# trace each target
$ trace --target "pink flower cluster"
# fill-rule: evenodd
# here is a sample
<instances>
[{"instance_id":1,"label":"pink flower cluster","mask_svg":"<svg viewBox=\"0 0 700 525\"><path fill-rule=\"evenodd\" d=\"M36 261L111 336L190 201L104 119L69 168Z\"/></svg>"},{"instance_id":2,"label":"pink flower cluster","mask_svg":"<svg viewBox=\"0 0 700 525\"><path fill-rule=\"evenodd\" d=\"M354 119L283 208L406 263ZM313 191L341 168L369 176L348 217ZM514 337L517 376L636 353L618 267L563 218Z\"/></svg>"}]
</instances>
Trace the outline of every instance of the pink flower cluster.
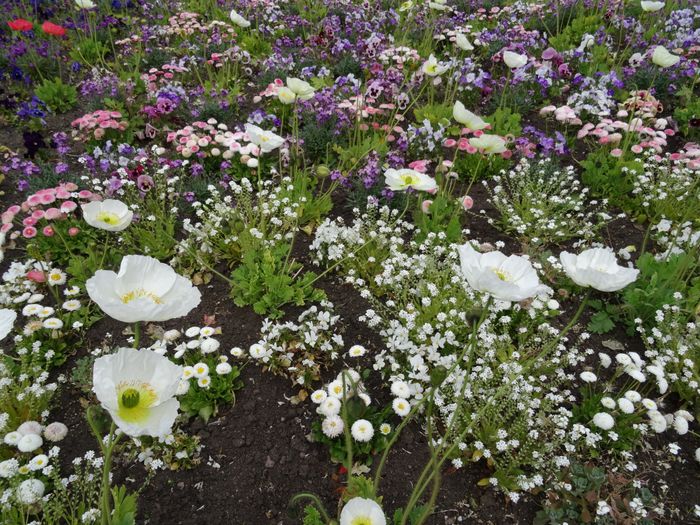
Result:
<instances>
[{"instance_id":1,"label":"pink flower cluster","mask_svg":"<svg viewBox=\"0 0 700 525\"><path fill-rule=\"evenodd\" d=\"M166 84L175 78L175 73L182 73L187 72L186 68L170 64L164 64L160 69L156 68L151 68L148 72L141 75L141 79L146 83L148 91L152 93L158 90L160 85Z\"/></svg>"},{"instance_id":2,"label":"pink flower cluster","mask_svg":"<svg viewBox=\"0 0 700 525\"><path fill-rule=\"evenodd\" d=\"M234 154L247 155L257 155L258 149L254 144L245 144L245 133L240 131L233 132L223 123L219 124L215 119L210 119L206 122L198 121L177 131L168 133L167 142L176 144L176 151L186 158L196 155L201 158L210 157L220 157L226 160L233 158Z\"/></svg>"},{"instance_id":3,"label":"pink flower cluster","mask_svg":"<svg viewBox=\"0 0 700 525\"><path fill-rule=\"evenodd\" d=\"M82 116L71 123L71 127L78 128L74 133L74 136L83 135L87 138L91 135L98 140L103 138L107 130L112 129L119 131L123 131L127 129L129 123L125 120L117 120L122 119L122 115L119 111L100 110Z\"/></svg>"},{"instance_id":4,"label":"pink flower cluster","mask_svg":"<svg viewBox=\"0 0 700 525\"><path fill-rule=\"evenodd\" d=\"M686 143L683 148L677 152L671 154L670 157L672 160L682 162L691 170L700 170L700 145L693 143Z\"/></svg>"},{"instance_id":5,"label":"pink flower cluster","mask_svg":"<svg viewBox=\"0 0 700 525\"><path fill-rule=\"evenodd\" d=\"M605 118L597 124L588 123L584 124L577 134L577 138L581 139L590 136L596 138L599 144L615 146L611 151L612 156L621 157L625 152L617 146L623 139L623 133L635 133L639 140L630 147L631 151L636 154L640 154L646 149L650 148L660 154L667 145L667 137L675 134L674 130L670 128L664 129L656 129L647 125L639 118L634 118L627 122ZM661 119L655 124L665 127L666 123L665 119Z\"/></svg>"},{"instance_id":6,"label":"pink flower cluster","mask_svg":"<svg viewBox=\"0 0 700 525\"><path fill-rule=\"evenodd\" d=\"M554 114L556 120L565 124L576 125L582 125L582 121L576 114L574 110L568 106L557 107L553 105L549 105L542 108L538 113L543 116L551 114Z\"/></svg>"},{"instance_id":7,"label":"pink flower cluster","mask_svg":"<svg viewBox=\"0 0 700 525\"><path fill-rule=\"evenodd\" d=\"M73 183L65 183L53 188L42 189L31 195L19 205L9 206L0 216L0 233L5 234L13 230L16 221L21 222L22 232L16 231L11 234L11 238L15 239L21 235L25 238L34 238L39 232L37 226L41 220L51 221L65 219L79 207L80 201L100 200L99 196L88 190L78 191L78 187ZM53 236L55 232L53 227L49 224L42 228L41 233L46 236ZM71 228L68 233L72 236L79 234L79 228Z\"/></svg>"}]
</instances>

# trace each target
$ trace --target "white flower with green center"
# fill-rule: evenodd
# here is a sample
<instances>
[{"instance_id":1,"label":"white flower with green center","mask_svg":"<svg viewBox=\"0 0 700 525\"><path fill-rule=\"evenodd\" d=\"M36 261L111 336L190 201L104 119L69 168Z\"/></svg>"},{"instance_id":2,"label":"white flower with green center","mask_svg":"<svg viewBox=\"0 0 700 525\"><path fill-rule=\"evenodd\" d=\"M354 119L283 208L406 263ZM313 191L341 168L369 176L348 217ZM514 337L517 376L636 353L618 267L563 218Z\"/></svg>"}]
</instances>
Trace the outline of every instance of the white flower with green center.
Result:
<instances>
[{"instance_id":1,"label":"white flower with green center","mask_svg":"<svg viewBox=\"0 0 700 525\"><path fill-rule=\"evenodd\" d=\"M550 293L552 289L540 283L538 275L527 258L515 255L507 256L497 251L482 253L477 252L470 243L458 247L462 273L470 286L476 290L487 293L501 301L515 302Z\"/></svg>"},{"instance_id":2,"label":"white flower with green center","mask_svg":"<svg viewBox=\"0 0 700 525\"><path fill-rule=\"evenodd\" d=\"M239 27L244 28L250 27L251 23L237 12L236 10L231 10L229 17L232 22Z\"/></svg>"},{"instance_id":3,"label":"white flower with green center","mask_svg":"<svg viewBox=\"0 0 700 525\"><path fill-rule=\"evenodd\" d=\"M481 152L485 154L499 154L505 152L507 149L505 140L500 136L489 134L484 134L478 137L469 138L470 145L476 148Z\"/></svg>"},{"instance_id":4,"label":"white flower with green center","mask_svg":"<svg viewBox=\"0 0 700 525\"><path fill-rule=\"evenodd\" d=\"M466 109L464 105L459 101L454 103L453 112L453 119L471 130L481 130L489 126L489 124L477 115Z\"/></svg>"},{"instance_id":5,"label":"white flower with green center","mask_svg":"<svg viewBox=\"0 0 700 525\"><path fill-rule=\"evenodd\" d=\"M648 12L655 12L660 10L665 7L665 2L661 1L641 1L640 5L641 5L643 11Z\"/></svg>"},{"instance_id":6,"label":"white flower with green center","mask_svg":"<svg viewBox=\"0 0 700 525\"><path fill-rule=\"evenodd\" d=\"M676 64L680 61L680 56L670 53L664 46L658 45L660 46L656 46L652 55L652 59L653 63L660 67L664 68L672 66Z\"/></svg>"},{"instance_id":7,"label":"white flower with green center","mask_svg":"<svg viewBox=\"0 0 700 525\"><path fill-rule=\"evenodd\" d=\"M521 54L516 53L511 51L505 51L503 54L503 60L508 67L512 69L516 69L521 67L525 65L528 60L527 55Z\"/></svg>"},{"instance_id":8,"label":"white flower with green center","mask_svg":"<svg viewBox=\"0 0 700 525\"><path fill-rule=\"evenodd\" d=\"M91 226L103 230L115 232L122 231L129 226L133 218L133 213L126 204L120 201L112 199L107 199L103 201L93 201L81 206L84 220Z\"/></svg>"},{"instance_id":9,"label":"white flower with green center","mask_svg":"<svg viewBox=\"0 0 700 525\"><path fill-rule=\"evenodd\" d=\"M355 497L348 501L343 508L340 515L340 525L386 525L386 519L383 511L380 505L373 500L367 498Z\"/></svg>"},{"instance_id":10,"label":"white flower with green center","mask_svg":"<svg viewBox=\"0 0 700 525\"><path fill-rule=\"evenodd\" d=\"M571 279L578 285L586 287L592 287L599 291L608 292L618 291L636 280L639 270L632 268L619 266L613 251L608 248L592 248L584 251L578 255L565 252L560 253L560 260L566 274Z\"/></svg>"},{"instance_id":11,"label":"white flower with green center","mask_svg":"<svg viewBox=\"0 0 700 525\"><path fill-rule=\"evenodd\" d=\"M148 256L129 255L122 258L119 273L99 269L85 284L89 296L107 315L122 322L131 323L142 321L160 322L185 316L201 302L201 293L188 279L179 275L168 265Z\"/></svg>"},{"instance_id":12,"label":"white flower with green center","mask_svg":"<svg viewBox=\"0 0 700 525\"><path fill-rule=\"evenodd\" d=\"M286 80L287 87L295 94L298 99L305 100L309 100L314 96L315 90L309 83L305 81L298 78L292 77L288 77Z\"/></svg>"},{"instance_id":13,"label":"white flower with green center","mask_svg":"<svg viewBox=\"0 0 700 525\"><path fill-rule=\"evenodd\" d=\"M437 184L433 178L427 175L412 169L396 169L390 168L385 171L385 180L388 188L393 191L404 191L410 188L421 191L433 192L437 190Z\"/></svg>"},{"instance_id":14,"label":"white flower with green center","mask_svg":"<svg viewBox=\"0 0 700 525\"><path fill-rule=\"evenodd\" d=\"M110 414L117 426L129 436L136 437L145 435L157 437L169 434L178 413L179 403L175 397L183 372L182 367L173 363L167 358L147 349L137 350L129 348L120 348L116 353L98 358L93 365L93 390L101 404Z\"/></svg>"},{"instance_id":15,"label":"white flower with green center","mask_svg":"<svg viewBox=\"0 0 700 525\"><path fill-rule=\"evenodd\" d=\"M447 71L448 67L440 63L435 56L431 54L426 62L423 64L422 69L423 73L431 77L435 77L440 75Z\"/></svg>"},{"instance_id":16,"label":"white flower with green center","mask_svg":"<svg viewBox=\"0 0 700 525\"><path fill-rule=\"evenodd\" d=\"M250 142L258 146L263 153L268 153L280 147L284 142L283 138L270 131L266 131L257 126L250 124L245 124L245 131L249 138Z\"/></svg>"},{"instance_id":17,"label":"white flower with green center","mask_svg":"<svg viewBox=\"0 0 700 525\"><path fill-rule=\"evenodd\" d=\"M13 329L17 314L14 310L8 309L0 309L0 340L4 339L11 331Z\"/></svg>"}]
</instances>

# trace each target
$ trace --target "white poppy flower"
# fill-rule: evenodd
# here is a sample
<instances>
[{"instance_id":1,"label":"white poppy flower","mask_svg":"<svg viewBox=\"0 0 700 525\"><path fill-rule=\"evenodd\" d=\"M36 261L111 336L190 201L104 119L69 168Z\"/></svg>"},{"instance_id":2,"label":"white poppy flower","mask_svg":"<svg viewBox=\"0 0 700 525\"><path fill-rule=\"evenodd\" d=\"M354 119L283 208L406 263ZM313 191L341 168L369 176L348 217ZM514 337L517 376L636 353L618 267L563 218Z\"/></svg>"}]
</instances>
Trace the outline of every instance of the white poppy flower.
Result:
<instances>
[{"instance_id":1,"label":"white poppy flower","mask_svg":"<svg viewBox=\"0 0 700 525\"><path fill-rule=\"evenodd\" d=\"M282 87L277 90L278 100L284 104L293 104L296 100L297 96L292 90L287 87Z\"/></svg>"},{"instance_id":2,"label":"white poppy flower","mask_svg":"<svg viewBox=\"0 0 700 525\"><path fill-rule=\"evenodd\" d=\"M437 60L435 56L431 54L426 62L423 64L422 69L423 73L429 76L434 77L438 76L444 73L448 68L447 66L442 64Z\"/></svg>"},{"instance_id":3,"label":"white poppy flower","mask_svg":"<svg viewBox=\"0 0 700 525\"><path fill-rule=\"evenodd\" d=\"M380 505L372 499L356 497L349 500L342 509L340 516L340 525L354 525L358 524L367 525L386 525L386 519L383 511Z\"/></svg>"},{"instance_id":4,"label":"white poppy flower","mask_svg":"<svg viewBox=\"0 0 700 525\"><path fill-rule=\"evenodd\" d=\"M505 140L500 136L489 134L484 134L479 137L474 137L469 139L469 144L485 154L499 154L505 152L507 149Z\"/></svg>"},{"instance_id":5,"label":"white poppy flower","mask_svg":"<svg viewBox=\"0 0 700 525\"><path fill-rule=\"evenodd\" d=\"M437 190L437 184L433 178L428 175L415 170L406 168L402 169L396 169L390 168L385 171L385 181L388 188L393 191L403 191L409 188L413 188L415 190L431 192Z\"/></svg>"},{"instance_id":6,"label":"white poppy flower","mask_svg":"<svg viewBox=\"0 0 700 525\"><path fill-rule=\"evenodd\" d=\"M178 413L179 403L175 397L183 372L182 367L173 363L167 358L147 349L137 350L129 348L121 348L116 353L98 358L93 365L93 390L101 404L110 414L119 428L128 435L134 437L145 435L156 437L169 433Z\"/></svg>"},{"instance_id":7,"label":"white poppy flower","mask_svg":"<svg viewBox=\"0 0 700 525\"><path fill-rule=\"evenodd\" d=\"M292 77L288 77L286 80L287 87L296 95L296 97L302 100L308 100L314 96L315 90L309 83L305 81L298 78Z\"/></svg>"},{"instance_id":8,"label":"white poppy flower","mask_svg":"<svg viewBox=\"0 0 700 525\"><path fill-rule=\"evenodd\" d=\"M235 10L231 10L229 17L232 22L239 27L244 28L250 27L251 23L243 17Z\"/></svg>"},{"instance_id":9,"label":"white poppy flower","mask_svg":"<svg viewBox=\"0 0 700 525\"><path fill-rule=\"evenodd\" d=\"M465 106L459 101L454 103L453 112L453 119L471 130L481 130L487 127L489 124L480 117L465 108Z\"/></svg>"},{"instance_id":10,"label":"white poppy flower","mask_svg":"<svg viewBox=\"0 0 700 525\"><path fill-rule=\"evenodd\" d=\"M576 255L566 252L560 253L560 260L567 276L573 280L578 285L586 287L590 286L600 291L609 292L620 290L636 280L639 271L636 269L618 266L613 250L606 248L594 248L583 251L580 255Z\"/></svg>"},{"instance_id":11,"label":"white poppy flower","mask_svg":"<svg viewBox=\"0 0 700 525\"><path fill-rule=\"evenodd\" d=\"M528 59L526 55L517 53L510 51L504 51L503 56L503 60L507 66L513 69L519 68L523 66L527 63Z\"/></svg>"},{"instance_id":12,"label":"white poppy flower","mask_svg":"<svg viewBox=\"0 0 700 525\"><path fill-rule=\"evenodd\" d=\"M529 261L523 257L512 255L508 257L497 251L482 253L478 252L467 243L458 247L460 257L462 273L471 287L479 291L488 293L498 300L505 301L521 301L548 292L549 288L541 284L537 274Z\"/></svg>"},{"instance_id":13,"label":"white poppy flower","mask_svg":"<svg viewBox=\"0 0 700 525\"><path fill-rule=\"evenodd\" d=\"M0 340L4 339L11 331L13 329L17 314L14 310L6 309L0 309Z\"/></svg>"},{"instance_id":14,"label":"white poppy flower","mask_svg":"<svg viewBox=\"0 0 700 525\"><path fill-rule=\"evenodd\" d=\"M260 148L263 153L268 153L280 147L284 142L283 138L270 131L266 131L257 126L250 124L245 124L245 131L248 136L249 140Z\"/></svg>"},{"instance_id":15,"label":"white poppy flower","mask_svg":"<svg viewBox=\"0 0 700 525\"><path fill-rule=\"evenodd\" d=\"M91 9L95 7L95 3L90 0L75 0L75 3L78 8L83 9Z\"/></svg>"},{"instance_id":16,"label":"white poppy flower","mask_svg":"<svg viewBox=\"0 0 700 525\"><path fill-rule=\"evenodd\" d=\"M652 55L652 59L653 63L660 67L664 68L672 66L676 64L680 61L680 57L671 53L663 46L659 45L660 46L656 46Z\"/></svg>"},{"instance_id":17,"label":"white poppy flower","mask_svg":"<svg viewBox=\"0 0 700 525\"><path fill-rule=\"evenodd\" d=\"M91 299L109 316L120 321L130 323L142 321L160 322L185 316L200 303L201 293L188 279L177 274L172 267L148 256L128 255L122 259L118 274L112 271L99 270L86 283L86 289Z\"/></svg>"},{"instance_id":18,"label":"white poppy flower","mask_svg":"<svg viewBox=\"0 0 700 525\"><path fill-rule=\"evenodd\" d=\"M112 199L108 199L101 201L93 201L82 205L83 218L89 225L99 229L114 232L122 231L129 226L133 218L133 213L126 204L120 201Z\"/></svg>"},{"instance_id":19,"label":"white poppy flower","mask_svg":"<svg viewBox=\"0 0 700 525\"><path fill-rule=\"evenodd\" d=\"M643 11L648 12L655 12L661 10L665 6L665 2L661 1L641 1L641 7Z\"/></svg>"},{"instance_id":20,"label":"white poppy flower","mask_svg":"<svg viewBox=\"0 0 700 525\"><path fill-rule=\"evenodd\" d=\"M461 33L457 33L455 40L455 44L461 49L465 51L473 51L474 47L465 35Z\"/></svg>"}]
</instances>

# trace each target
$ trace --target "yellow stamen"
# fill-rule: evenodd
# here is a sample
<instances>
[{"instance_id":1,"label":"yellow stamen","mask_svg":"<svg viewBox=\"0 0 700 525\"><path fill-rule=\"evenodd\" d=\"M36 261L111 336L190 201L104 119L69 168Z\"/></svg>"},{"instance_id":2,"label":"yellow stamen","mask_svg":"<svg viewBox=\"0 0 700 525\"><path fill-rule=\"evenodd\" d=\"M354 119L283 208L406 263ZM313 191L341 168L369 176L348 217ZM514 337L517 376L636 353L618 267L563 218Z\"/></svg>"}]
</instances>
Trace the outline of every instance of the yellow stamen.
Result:
<instances>
[{"instance_id":1,"label":"yellow stamen","mask_svg":"<svg viewBox=\"0 0 700 525\"><path fill-rule=\"evenodd\" d=\"M128 304L130 302L135 299L144 297L149 299L157 304L162 304L163 302L161 298L155 294L144 289L140 287L140 289L133 290L121 296L121 300L124 304Z\"/></svg>"},{"instance_id":2,"label":"yellow stamen","mask_svg":"<svg viewBox=\"0 0 700 525\"><path fill-rule=\"evenodd\" d=\"M102 222L108 225L117 225L119 222L119 217L117 214L108 212L99 212L96 217L98 221Z\"/></svg>"}]
</instances>

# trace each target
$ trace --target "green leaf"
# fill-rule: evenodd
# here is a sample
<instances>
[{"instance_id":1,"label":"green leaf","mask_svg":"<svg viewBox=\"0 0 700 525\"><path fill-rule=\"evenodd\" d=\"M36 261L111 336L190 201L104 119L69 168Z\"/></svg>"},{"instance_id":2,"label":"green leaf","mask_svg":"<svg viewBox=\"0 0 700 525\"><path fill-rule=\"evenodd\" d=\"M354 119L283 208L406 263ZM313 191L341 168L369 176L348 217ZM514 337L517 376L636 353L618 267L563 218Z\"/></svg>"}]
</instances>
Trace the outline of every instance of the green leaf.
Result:
<instances>
[{"instance_id":1,"label":"green leaf","mask_svg":"<svg viewBox=\"0 0 700 525\"><path fill-rule=\"evenodd\" d=\"M606 311L600 311L592 316L588 324L588 330L594 333L601 334L606 333L612 330L615 325L609 315Z\"/></svg>"}]
</instances>

